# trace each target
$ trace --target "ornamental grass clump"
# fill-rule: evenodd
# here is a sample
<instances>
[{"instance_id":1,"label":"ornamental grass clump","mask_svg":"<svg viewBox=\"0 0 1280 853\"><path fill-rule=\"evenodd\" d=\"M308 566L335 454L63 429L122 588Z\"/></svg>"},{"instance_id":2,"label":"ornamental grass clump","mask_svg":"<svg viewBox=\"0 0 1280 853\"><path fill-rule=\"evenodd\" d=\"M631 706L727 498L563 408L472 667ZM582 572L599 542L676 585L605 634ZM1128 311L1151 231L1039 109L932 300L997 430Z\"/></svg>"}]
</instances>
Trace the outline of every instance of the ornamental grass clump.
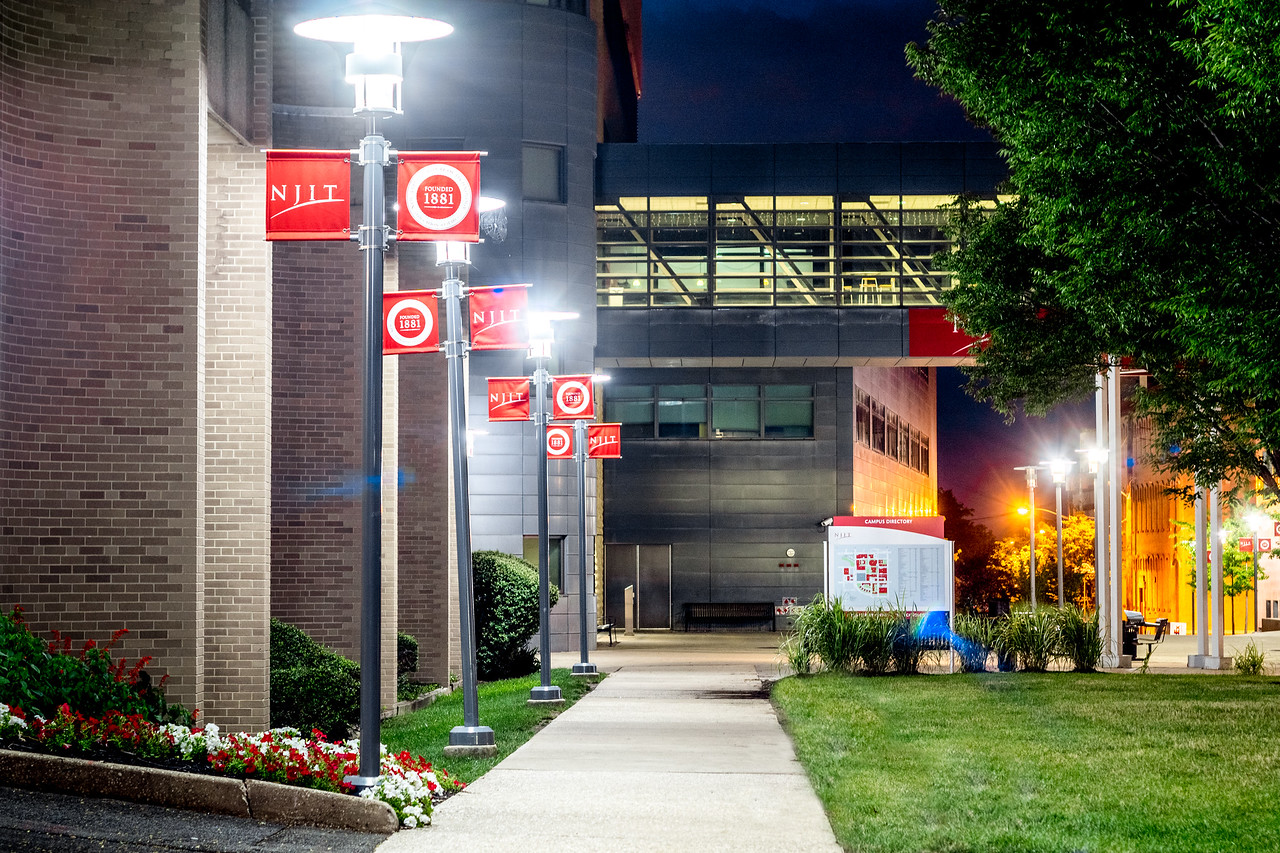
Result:
<instances>
[{"instance_id":1,"label":"ornamental grass clump","mask_svg":"<svg viewBox=\"0 0 1280 853\"><path fill-rule=\"evenodd\" d=\"M1097 612L1088 613L1078 606L1071 603L1058 611L1058 656L1071 662L1075 672L1094 672L1102 655L1102 643Z\"/></svg>"},{"instance_id":2,"label":"ornamental grass clump","mask_svg":"<svg viewBox=\"0 0 1280 853\"><path fill-rule=\"evenodd\" d=\"M960 660L962 672L979 673L987 671L987 662L996 644L1001 623L996 619L969 614L962 613L954 615L953 624L953 635L952 644Z\"/></svg>"},{"instance_id":3,"label":"ornamental grass clump","mask_svg":"<svg viewBox=\"0 0 1280 853\"><path fill-rule=\"evenodd\" d=\"M1003 620L997 644L997 651L1007 656L1015 655L1025 671L1034 672L1045 672L1059 650L1059 626L1055 608L1041 607L1020 607L1015 609Z\"/></svg>"},{"instance_id":4,"label":"ornamental grass clump","mask_svg":"<svg viewBox=\"0 0 1280 853\"><path fill-rule=\"evenodd\" d=\"M899 674L918 674L925 650L925 645L919 632L923 617L895 609L887 614L893 623L891 645L891 655L894 671Z\"/></svg>"},{"instance_id":5,"label":"ornamental grass clump","mask_svg":"<svg viewBox=\"0 0 1280 853\"><path fill-rule=\"evenodd\" d=\"M1257 676L1266 673L1265 653L1256 646L1253 640L1249 640L1243 649L1236 652L1233 658L1233 664L1235 671L1239 674L1249 676Z\"/></svg>"}]
</instances>

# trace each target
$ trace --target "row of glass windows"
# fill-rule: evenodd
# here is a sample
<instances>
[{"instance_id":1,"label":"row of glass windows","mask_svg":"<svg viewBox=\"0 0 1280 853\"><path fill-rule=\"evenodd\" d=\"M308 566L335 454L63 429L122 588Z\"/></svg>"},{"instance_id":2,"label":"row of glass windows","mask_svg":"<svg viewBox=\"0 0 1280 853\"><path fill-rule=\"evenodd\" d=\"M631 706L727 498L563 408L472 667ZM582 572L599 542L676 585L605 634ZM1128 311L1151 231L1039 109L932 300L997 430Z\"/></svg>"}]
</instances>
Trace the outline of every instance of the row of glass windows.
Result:
<instances>
[{"instance_id":1,"label":"row of glass windows","mask_svg":"<svg viewBox=\"0 0 1280 853\"><path fill-rule=\"evenodd\" d=\"M901 464L926 475L930 473L930 441L928 435L909 425L906 420L861 389L855 388L856 408L855 414L856 434L858 443Z\"/></svg>"},{"instance_id":2,"label":"row of glass windows","mask_svg":"<svg viewBox=\"0 0 1280 853\"><path fill-rule=\"evenodd\" d=\"M940 292L954 285L950 276L934 269L933 256L951 246L945 232L950 213L941 207L954 199L938 196L883 196L838 200L832 196L761 196L712 201L705 197L644 197L619 199L617 204L597 206L597 292L600 306L937 305Z\"/></svg>"},{"instance_id":3,"label":"row of glass windows","mask_svg":"<svg viewBox=\"0 0 1280 853\"><path fill-rule=\"evenodd\" d=\"M733 439L804 439L813 437L813 387L809 385L727 385L681 384L677 385L610 385L605 405L605 421L622 423L621 434L624 438Z\"/></svg>"}]
</instances>

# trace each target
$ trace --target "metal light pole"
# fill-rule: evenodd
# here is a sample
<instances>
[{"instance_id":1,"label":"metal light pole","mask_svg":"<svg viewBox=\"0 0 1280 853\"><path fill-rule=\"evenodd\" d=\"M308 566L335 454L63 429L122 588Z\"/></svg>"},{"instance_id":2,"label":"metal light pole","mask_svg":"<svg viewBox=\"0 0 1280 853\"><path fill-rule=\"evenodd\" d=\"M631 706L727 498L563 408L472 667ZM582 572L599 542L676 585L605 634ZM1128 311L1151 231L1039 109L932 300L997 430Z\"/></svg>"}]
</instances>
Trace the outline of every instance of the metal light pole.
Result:
<instances>
[{"instance_id":1,"label":"metal light pole","mask_svg":"<svg viewBox=\"0 0 1280 853\"><path fill-rule=\"evenodd\" d=\"M1072 463L1063 459L1054 459L1048 463L1052 479L1055 485L1056 499L1056 520L1057 546L1056 555L1057 563L1058 603L1059 609L1063 609L1065 605L1064 566L1062 516L1063 509L1062 502L1063 486Z\"/></svg>"},{"instance_id":2,"label":"metal light pole","mask_svg":"<svg viewBox=\"0 0 1280 853\"><path fill-rule=\"evenodd\" d=\"M404 78L399 43L443 37L453 31L451 26L435 19L414 16L379 14L351 14L304 21L293 28L296 34L308 38L354 44L354 51L346 57L346 80L356 87L354 114L366 118L366 133L357 152L363 171L363 213L357 241L364 256L364 330L362 440L362 505L360 655L361 680L359 773L345 780L359 788L373 787L380 774L381 575L382 370L383 366L381 325L384 261L389 235L386 223L383 171L389 163L389 144L376 130L376 118L400 114L400 84Z\"/></svg>"},{"instance_id":3,"label":"metal light pole","mask_svg":"<svg viewBox=\"0 0 1280 853\"><path fill-rule=\"evenodd\" d=\"M532 704L558 704L564 701L559 687L550 683L550 633L548 481L548 467L546 441L546 428L552 418L548 401L551 382L551 377L546 368L550 358L554 337L551 322L555 319L568 319L578 315L535 313L530 315L530 344L529 357L535 361L535 370L530 384L534 397L535 442L537 461L537 499L539 554L539 620L540 684L532 688L528 702Z\"/></svg>"},{"instance_id":4,"label":"metal light pole","mask_svg":"<svg viewBox=\"0 0 1280 853\"><path fill-rule=\"evenodd\" d=\"M1030 510L1029 515L1030 522L1029 527L1029 564L1030 586L1030 597L1032 609L1036 606L1036 576L1035 553L1035 530L1036 526L1035 517L1035 491L1038 466L1019 466L1014 469L1025 472L1029 493Z\"/></svg>"},{"instance_id":5,"label":"metal light pole","mask_svg":"<svg viewBox=\"0 0 1280 853\"><path fill-rule=\"evenodd\" d=\"M572 676L592 676L599 674L596 665L588 661L587 585L586 478L588 459L588 421L577 419L574 423L574 446L577 465L578 527L579 555L579 576L580 662L572 666Z\"/></svg>"},{"instance_id":6,"label":"metal light pole","mask_svg":"<svg viewBox=\"0 0 1280 853\"><path fill-rule=\"evenodd\" d=\"M437 243L437 264L444 266L445 272L441 295L446 307L446 340L442 345L447 361L449 425L451 440L461 644L461 659L463 702L463 725L451 729L445 755L491 756L497 753L494 730L479 723L477 671L477 646L474 607L472 556L470 537L469 492L464 362L468 349L467 331L464 325L461 304L464 292L460 274L461 265L470 264L470 244L450 241Z\"/></svg>"}]
</instances>

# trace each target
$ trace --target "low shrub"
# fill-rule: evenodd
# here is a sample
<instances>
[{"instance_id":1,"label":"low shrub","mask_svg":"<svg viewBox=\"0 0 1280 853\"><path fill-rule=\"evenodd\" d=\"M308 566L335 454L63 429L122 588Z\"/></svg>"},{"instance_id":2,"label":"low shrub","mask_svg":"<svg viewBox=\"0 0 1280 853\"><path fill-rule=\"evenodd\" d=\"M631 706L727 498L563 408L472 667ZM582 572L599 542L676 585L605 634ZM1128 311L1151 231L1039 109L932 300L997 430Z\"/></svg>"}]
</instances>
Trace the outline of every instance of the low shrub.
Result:
<instances>
[{"instance_id":1,"label":"low shrub","mask_svg":"<svg viewBox=\"0 0 1280 853\"><path fill-rule=\"evenodd\" d=\"M47 718L54 718L60 706L67 705L91 716L102 718L111 710L125 715L136 715L155 724L177 723L190 724L196 715L179 705L166 703L163 688L168 675L155 682L144 668L151 659L143 656L130 667L125 659L113 660L110 650L129 632L123 628L115 632L109 641L100 646L92 638L73 652L71 639L54 630L52 641L44 641L32 633L23 618L22 608L15 608L7 617L0 617L0 703L21 708Z\"/></svg>"},{"instance_id":2,"label":"low shrub","mask_svg":"<svg viewBox=\"0 0 1280 853\"><path fill-rule=\"evenodd\" d=\"M838 598L828 601L821 595L817 595L797 620L796 630L805 638L804 642L812 655L816 655L824 668L833 671L851 672L855 670L858 657L858 625L843 608L843 604Z\"/></svg>"},{"instance_id":3,"label":"low shrub","mask_svg":"<svg viewBox=\"0 0 1280 853\"><path fill-rule=\"evenodd\" d=\"M272 728L290 727L305 731L318 730L331 739L343 740L358 723L360 699L360 666L355 662L340 656L318 643L297 627L272 619L270 623L270 716Z\"/></svg>"},{"instance_id":4,"label":"low shrub","mask_svg":"<svg viewBox=\"0 0 1280 853\"><path fill-rule=\"evenodd\" d=\"M920 666L925 650L925 645L920 635L920 627L923 620L920 615L913 615L900 611L890 611L886 614L894 621L891 652L894 671L900 674L918 674Z\"/></svg>"},{"instance_id":5,"label":"low shrub","mask_svg":"<svg viewBox=\"0 0 1280 853\"><path fill-rule=\"evenodd\" d=\"M1243 649L1236 652L1233 658L1233 664L1235 671L1239 674L1249 676L1255 676L1264 674L1266 670L1265 653L1256 646L1253 640L1250 640Z\"/></svg>"},{"instance_id":6,"label":"low shrub","mask_svg":"<svg viewBox=\"0 0 1280 853\"><path fill-rule=\"evenodd\" d=\"M415 637L403 632L397 632L397 677L410 676L417 671L419 663L419 644Z\"/></svg>"},{"instance_id":7,"label":"low shrub","mask_svg":"<svg viewBox=\"0 0 1280 853\"><path fill-rule=\"evenodd\" d=\"M524 676L538 669L537 653L527 645L539 628L539 584L537 568L520 558L495 551L480 551L473 554L473 587L477 641L477 670L479 679L488 681ZM553 583L550 589L550 602L552 606L558 601L559 591Z\"/></svg>"}]
</instances>

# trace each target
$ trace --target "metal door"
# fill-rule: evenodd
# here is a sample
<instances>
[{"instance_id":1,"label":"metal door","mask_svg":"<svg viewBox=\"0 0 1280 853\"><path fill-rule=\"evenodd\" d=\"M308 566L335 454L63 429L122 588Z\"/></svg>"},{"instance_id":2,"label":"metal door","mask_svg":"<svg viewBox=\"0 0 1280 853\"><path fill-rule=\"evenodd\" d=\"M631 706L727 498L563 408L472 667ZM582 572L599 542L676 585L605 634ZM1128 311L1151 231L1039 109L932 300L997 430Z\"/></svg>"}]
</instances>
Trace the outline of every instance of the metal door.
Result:
<instances>
[{"instance_id":1,"label":"metal door","mask_svg":"<svg viewBox=\"0 0 1280 853\"><path fill-rule=\"evenodd\" d=\"M644 629L671 629L671 545L630 545L605 545L605 619L621 629L625 624L624 599L626 587L633 586L636 594L636 627Z\"/></svg>"}]
</instances>

